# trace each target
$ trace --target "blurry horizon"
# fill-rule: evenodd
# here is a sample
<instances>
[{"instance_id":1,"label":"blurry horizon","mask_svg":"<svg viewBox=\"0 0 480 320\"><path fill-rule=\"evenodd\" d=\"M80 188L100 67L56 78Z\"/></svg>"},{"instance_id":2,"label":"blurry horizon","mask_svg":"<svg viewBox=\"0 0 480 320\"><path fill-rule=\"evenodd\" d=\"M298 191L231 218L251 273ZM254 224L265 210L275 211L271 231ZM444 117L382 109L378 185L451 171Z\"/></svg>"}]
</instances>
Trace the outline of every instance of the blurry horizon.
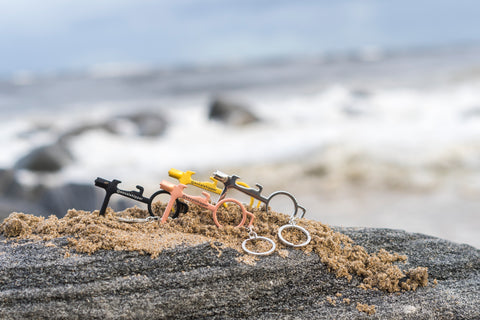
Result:
<instances>
[{"instance_id":1,"label":"blurry horizon","mask_svg":"<svg viewBox=\"0 0 480 320\"><path fill-rule=\"evenodd\" d=\"M379 0L361 1L338 1L333 3L324 1L223 1L213 0L200 2L196 1L84 1L76 3L50 0L37 3L25 0L13 1L0 1L2 16L0 23L0 48L3 58L0 62L0 78L24 74L37 74L82 71L88 69L153 69L198 65L207 65L245 63L275 59L313 57L338 53L358 52L373 55L388 51L435 47L449 47L480 44L480 23L476 14L480 8L480 3L473 1L420 1L384 2Z\"/></svg>"}]
</instances>

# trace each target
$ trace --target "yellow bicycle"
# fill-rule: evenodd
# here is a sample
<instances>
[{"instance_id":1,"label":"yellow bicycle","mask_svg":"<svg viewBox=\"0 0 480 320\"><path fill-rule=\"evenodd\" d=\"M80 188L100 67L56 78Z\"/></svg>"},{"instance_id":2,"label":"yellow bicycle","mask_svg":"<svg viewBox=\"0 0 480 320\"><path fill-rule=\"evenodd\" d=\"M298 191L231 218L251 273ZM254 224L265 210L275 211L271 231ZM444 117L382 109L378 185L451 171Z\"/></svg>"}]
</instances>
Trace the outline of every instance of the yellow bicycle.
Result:
<instances>
[{"instance_id":1,"label":"yellow bicycle","mask_svg":"<svg viewBox=\"0 0 480 320\"><path fill-rule=\"evenodd\" d=\"M198 181L191 178L196 173L193 171L186 171L184 172L180 170L172 168L168 172L169 176L178 180L182 184L187 185L189 184L208 191L217 194L222 194L223 190L217 187L218 180L213 177L208 178L212 181ZM238 181L236 183L247 188L250 188L248 184ZM254 201L255 200L252 196L250 199L249 207L253 207ZM257 203L257 209L260 205L260 202Z\"/></svg>"}]
</instances>

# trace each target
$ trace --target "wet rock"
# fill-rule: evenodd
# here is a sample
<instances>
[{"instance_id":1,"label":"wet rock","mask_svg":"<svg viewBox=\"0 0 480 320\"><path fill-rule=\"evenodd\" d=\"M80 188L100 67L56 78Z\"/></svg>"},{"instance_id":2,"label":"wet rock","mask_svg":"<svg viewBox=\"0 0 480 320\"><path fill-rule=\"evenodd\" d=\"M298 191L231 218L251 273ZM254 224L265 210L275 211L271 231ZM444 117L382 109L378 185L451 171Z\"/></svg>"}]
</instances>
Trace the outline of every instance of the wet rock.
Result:
<instances>
[{"instance_id":1,"label":"wet rock","mask_svg":"<svg viewBox=\"0 0 480 320\"><path fill-rule=\"evenodd\" d=\"M4 196L13 197L22 197L23 188L20 183L16 180L15 171L10 169L0 169L0 195Z\"/></svg>"},{"instance_id":2,"label":"wet rock","mask_svg":"<svg viewBox=\"0 0 480 320\"><path fill-rule=\"evenodd\" d=\"M0 196L0 223L4 219L8 217L12 212L29 212L33 214L47 214L46 210L41 206L30 201L24 199L7 197Z\"/></svg>"},{"instance_id":3,"label":"wet rock","mask_svg":"<svg viewBox=\"0 0 480 320\"><path fill-rule=\"evenodd\" d=\"M70 183L63 185L50 187L45 185L23 186L14 180L9 184L7 179L3 176L9 176L9 174L2 175L2 170L0 170L0 222L12 212L28 212L35 215L40 215L44 216L55 215L61 218L69 209L74 208L81 210L92 211L100 208L105 194L92 184L82 184ZM109 206L117 211L122 210L135 205L147 208L143 204L123 197L112 197Z\"/></svg>"},{"instance_id":4,"label":"wet rock","mask_svg":"<svg viewBox=\"0 0 480 320\"><path fill-rule=\"evenodd\" d=\"M38 213L39 206L33 204L25 198L27 192L27 188L23 187L17 180L15 175L15 171L10 169L0 169L0 221L7 217L11 212L20 210L24 212Z\"/></svg>"},{"instance_id":5,"label":"wet rock","mask_svg":"<svg viewBox=\"0 0 480 320\"><path fill-rule=\"evenodd\" d=\"M25 169L38 172L54 172L58 171L73 160L73 158L66 146L62 143L55 143L53 144L39 147L32 150L26 155L18 160L14 166L17 169Z\"/></svg>"},{"instance_id":6,"label":"wet rock","mask_svg":"<svg viewBox=\"0 0 480 320\"><path fill-rule=\"evenodd\" d=\"M224 249L221 254L208 243L192 247L179 247L165 251L154 259L136 252L116 251L102 251L90 255L70 253L70 258L65 255L66 238L55 239L46 246L40 242L21 241L21 245L0 241L0 319L46 318L71 319L85 318L102 319L130 318L221 319L474 319L480 318L480 253L477 249L428 236L387 229L337 228L351 237L357 243L374 252L382 248L405 254L409 257L407 265L428 267L431 280L438 279L438 284L420 288L416 291L394 294L358 288L359 280L355 278L350 282L329 272L316 255L290 249L287 257L283 258L276 254L260 258L256 265L248 265L235 260L241 254L231 249ZM375 314L369 316L356 308L366 310L375 305Z\"/></svg>"},{"instance_id":7,"label":"wet rock","mask_svg":"<svg viewBox=\"0 0 480 320\"><path fill-rule=\"evenodd\" d=\"M49 213L62 217L66 211L72 208L77 208L80 210L92 211L99 208L101 204L100 198L96 189L93 185L78 184L74 183L70 183L65 185L45 189L38 198L37 203L47 210Z\"/></svg>"},{"instance_id":8,"label":"wet rock","mask_svg":"<svg viewBox=\"0 0 480 320\"><path fill-rule=\"evenodd\" d=\"M461 113L461 117L465 120L468 120L480 117L480 106L476 106L478 107L472 107L466 110L465 110Z\"/></svg>"},{"instance_id":9,"label":"wet rock","mask_svg":"<svg viewBox=\"0 0 480 320\"><path fill-rule=\"evenodd\" d=\"M370 97L372 94L372 92L367 89L359 88L355 88L357 89L352 89L351 92L350 92L353 97L356 98L362 99Z\"/></svg>"},{"instance_id":10,"label":"wet rock","mask_svg":"<svg viewBox=\"0 0 480 320\"><path fill-rule=\"evenodd\" d=\"M341 110L346 116L353 117L357 117L365 115L365 111L353 105L345 105Z\"/></svg>"},{"instance_id":11,"label":"wet rock","mask_svg":"<svg viewBox=\"0 0 480 320\"><path fill-rule=\"evenodd\" d=\"M85 184L69 183L67 184L51 188L44 188L38 195L35 203L39 205L49 214L53 214L59 217L63 217L68 210L74 208L80 210L92 211L100 209L102 203L105 195L104 191L96 187L92 184ZM127 198L114 195L109 203L109 207L110 207L117 211L126 209L126 208L136 205L142 208L143 204Z\"/></svg>"},{"instance_id":12,"label":"wet rock","mask_svg":"<svg viewBox=\"0 0 480 320\"><path fill-rule=\"evenodd\" d=\"M114 134L118 134L119 131L114 121L108 121L108 122L93 124L88 124L80 125L67 131L60 135L59 141L63 143L67 143L70 139L76 137L85 133L89 131L96 130L102 130Z\"/></svg>"},{"instance_id":13,"label":"wet rock","mask_svg":"<svg viewBox=\"0 0 480 320\"><path fill-rule=\"evenodd\" d=\"M144 111L133 114L120 117L121 118L130 121L137 127L138 133L140 136L153 137L159 136L163 134L166 130L167 126L167 122L165 118L161 115L157 113L153 112Z\"/></svg>"},{"instance_id":14,"label":"wet rock","mask_svg":"<svg viewBox=\"0 0 480 320\"><path fill-rule=\"evenodd\" d=\"M260 120L255 114L250 111L248 107L238 102L221 98L216 98L210 104L208 117L213 120L217 120L230 125L241 126L251 124L260 121Z\"/></svg>"},{"instance_id":15,"label":"wet rock","mask_svg":"<svg viewBox=\"0 0 480 320\"><path fill-rule=\"evenodd\" d=\"M38 123L33 123L30 128L23 131L18 134L18 137L21 138L27 139L32 137L33 136L44 133L51 133L53 128L52 124L51 124L47 122L36 122Z\"/></svg>"}]
</instances>

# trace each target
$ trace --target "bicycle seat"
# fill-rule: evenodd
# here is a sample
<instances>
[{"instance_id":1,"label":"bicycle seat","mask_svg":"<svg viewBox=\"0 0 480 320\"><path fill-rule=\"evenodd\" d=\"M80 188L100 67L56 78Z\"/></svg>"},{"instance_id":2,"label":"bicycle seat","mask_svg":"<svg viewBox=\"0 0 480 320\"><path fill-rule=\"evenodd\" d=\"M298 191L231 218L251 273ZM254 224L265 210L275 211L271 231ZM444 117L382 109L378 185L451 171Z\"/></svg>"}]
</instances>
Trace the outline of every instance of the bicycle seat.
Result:
<instances>
[{"instance_id":1,"label":"bicycle seat","mask_svg":"<svg viewBox=\"0 0 480 320\"><path fill-rule=\"evenodd\" d=\"M175 185L170 182L166 181L167 180L162 180L162 182L160 184L160 188L166 191L170 192L174 189Z\"/></svg>"}]
</instances>

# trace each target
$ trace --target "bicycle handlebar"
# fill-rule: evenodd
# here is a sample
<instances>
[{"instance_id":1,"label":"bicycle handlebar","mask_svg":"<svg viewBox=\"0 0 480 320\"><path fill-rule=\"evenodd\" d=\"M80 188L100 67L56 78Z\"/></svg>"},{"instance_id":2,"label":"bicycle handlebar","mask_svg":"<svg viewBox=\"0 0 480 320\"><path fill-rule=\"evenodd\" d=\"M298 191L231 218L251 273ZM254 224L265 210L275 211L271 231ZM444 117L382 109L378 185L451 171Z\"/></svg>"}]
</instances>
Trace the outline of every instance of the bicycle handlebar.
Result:
<instances>
[{"instance_id":1,"label":"bicycle handlebar","mask_svg":"<svg viewBox=\"0 0 480 320\"><path fill-rule=\"evenodd\" d=\"M97 186L106 189L112 186L116 186L122 182L119 180L113 179L115 180L110 181L103 178L97 177L95 181L95 186Z\"/></svg>"}]
</instances>

